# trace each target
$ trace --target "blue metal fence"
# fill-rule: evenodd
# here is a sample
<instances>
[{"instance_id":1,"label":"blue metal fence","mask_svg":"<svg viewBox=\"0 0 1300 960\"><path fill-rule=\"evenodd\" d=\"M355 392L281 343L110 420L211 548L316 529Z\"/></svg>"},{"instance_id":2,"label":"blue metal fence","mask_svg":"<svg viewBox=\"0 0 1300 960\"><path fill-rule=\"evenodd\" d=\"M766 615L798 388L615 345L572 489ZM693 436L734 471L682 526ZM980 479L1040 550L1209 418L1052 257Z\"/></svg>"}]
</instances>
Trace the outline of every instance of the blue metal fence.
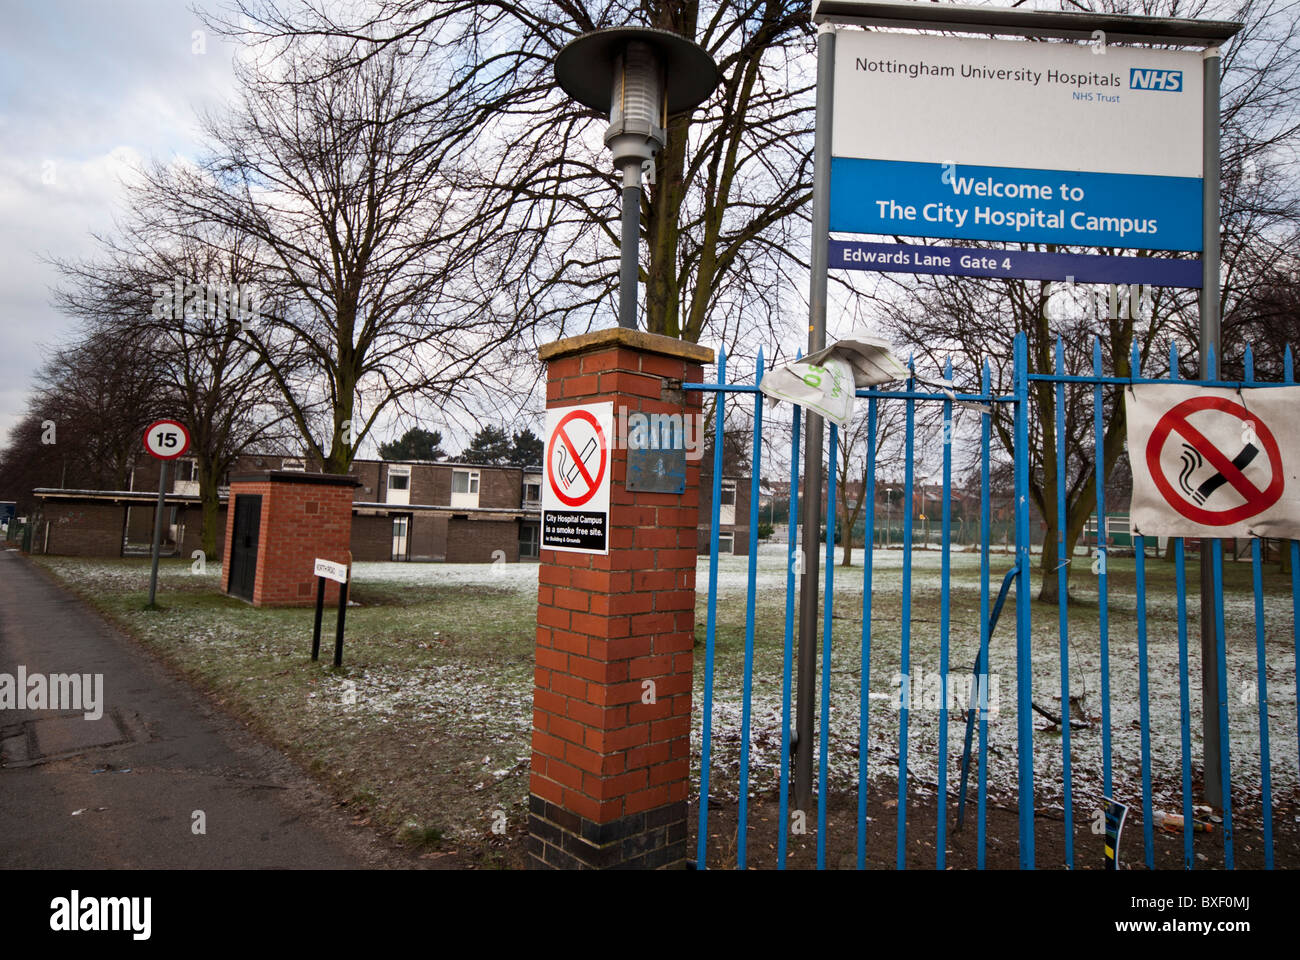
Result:
<instances>
[{"instance_id":1,"label":"blue metal fence","mask_svg":"<svg viewBox=\"0 0 1300 960\"><path fill-rule=\"evenodd\" d=\"M913 529L917 404L937 404L944 426L938 628L939 723L933 799L935 812L934 867L949 866L950 828L950 663L955 659L952 644L952 524L954 404L977 407L980 516L978 631L970 698L958 718L964 722L956 820L962 824L970 764L977 767L975 866L986 867L989 837L990 677L995 676L993 638L1009 587L1014 586L1015 701L1015 793L1019 866L1030 870L1036 866L1035 712L1052 718L1034 696L1060 697L1059 759L1050 756L1052 790L1059 787L1063 859L1064 867L1101 865L1100 843L1076 862L1076 822L1085 795L1098 800L1096 788L1075 791L1076 746L1071 737L1071 629L1080 630L1081 609L1072 621L1068 597L1069 569L1076 559L1059 536L1056 551L1058 677L1035 690L1029 464L1032 383L1048 383L1055 396L1055 466L1060 477L1067 477L1066 393L1091 397L1094 451L1102 451L1106 420L1104 389L1136 383L1178 383L1177 352L1171 348L1168 377L1145 378L1134 347L1129 378L1103 375L1101 343L1093 342L1091 373L1067 375L1062 346L1058 341L1053 373L1030 373L1027 340L1022 333L1012 343L1012 393L995 395L988 363L978 373L979 393L948 393L922 389L910 378L901 390L869 389L856 392L866 402L865 545L873 544L876 521L876 429L882 403L904 403L904 484L898 672L897 771L871 770L871 655L891 632L873 616L874 551L864 547L860 647L857 655L857 782L831 780L832 685L838 683L832 668L835 614L836 469L839 430L831 424L826 475L826 544L817 771L816 866L828 866L828 807L834 793L856 794L856 866L887 866L883 857L868 858L868 830L881 830L884 823L868 816L869 785L896 787L893 866L902 870L915 855L908 842L909 801L915 799L909 740L914 616ZM1152 732L1146 537L1134 537L1134 592L1118 593L1108 569L1109 545L1101 538L1092 562L1097 587L1096 631L1101 703L1101 795L1140 806L1142 863L1155 868ZM758 606L760 476L764 465L763 357L760 350L751 383L728 383L725 351L719 355L717 381L685 386L717 396L715 436L723 436L726 397L752 405L752 441L736 817L735 866L744 869L750 858L756 636L762 621ZM709 866L717 643L719 626L719 535L724 443L713 444L709 574L701 714L696 864ZM793 812L791 804L792 688L800 562L794 522L789 524L785 548L785 602L780 684L780 759L775 864L784 869L790 856ZM1187 543L1172 539L1176 613L1183 860L1186 869L1196 866L1188 636ZM998 404L1011 407L1015 504L1015 554L995 603L991 603L990 513L994 407ZM1136 636L1140 783L1133 783L1128 761L1116 768L1113 708L1128 712L1131 702L1112 704L1111 647L1115 602L1132 609ZM1259 803L1265 867L1274 865L1273 782L1269 735L1268 661L1261 542L1251 542L1260 790ZM1219 686L1217 712L1223 747L1217 776L1224 790L1220 834L1224 867L1234 867L1234 849L1222 542L1214 539L1207 550L1213 573ZM1290 541L1293 657L1272 667L1290 673L1300 703L1300 544ZM794 409L789 452L792 518L800 487L801 411ZM1104 531L1107 508L1102 457L1095 456L1096 515ZM1203 385L1250 389L1281 385L1257 383L1247 350L1244 382L1193 381ZM1066 529L1067 497L1064 482L1055 484L1058 530ZM1295 382L1288 350L1283 384Z\"/></svg>"}]
</instances>

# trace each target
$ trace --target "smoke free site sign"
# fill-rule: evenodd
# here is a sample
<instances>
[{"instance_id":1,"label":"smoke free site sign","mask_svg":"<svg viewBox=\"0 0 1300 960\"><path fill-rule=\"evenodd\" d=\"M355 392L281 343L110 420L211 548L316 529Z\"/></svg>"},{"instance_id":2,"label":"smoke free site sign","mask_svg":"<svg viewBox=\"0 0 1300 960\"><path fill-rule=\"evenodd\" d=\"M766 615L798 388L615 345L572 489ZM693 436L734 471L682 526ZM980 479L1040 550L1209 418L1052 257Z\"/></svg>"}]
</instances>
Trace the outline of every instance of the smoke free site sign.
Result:
<instances>
[{"instance_id":1,"label":"smoke free site sign","mask_svg":"<svg viewBox=\"0 0 1300 960\"><path fill-rule=\"evenodd\" d=\"M831 184L831 230L836 232L1199 252L1202 220L1202 69L1200 53L1112 46L926 36L843 30L837 34Z\"/></svg>"},{"instance_id":2,"label":"smoke free site sign","mask_svg":"<svg viewBox=\"0 0 1300 960\"><path fill-rule=\"evenodd\" d=\"M547 410L542 501L541 548L572 552L607 554L609 546L610 481L612 471L613 403L606 402Z\"/></svg>"}]
</instances>

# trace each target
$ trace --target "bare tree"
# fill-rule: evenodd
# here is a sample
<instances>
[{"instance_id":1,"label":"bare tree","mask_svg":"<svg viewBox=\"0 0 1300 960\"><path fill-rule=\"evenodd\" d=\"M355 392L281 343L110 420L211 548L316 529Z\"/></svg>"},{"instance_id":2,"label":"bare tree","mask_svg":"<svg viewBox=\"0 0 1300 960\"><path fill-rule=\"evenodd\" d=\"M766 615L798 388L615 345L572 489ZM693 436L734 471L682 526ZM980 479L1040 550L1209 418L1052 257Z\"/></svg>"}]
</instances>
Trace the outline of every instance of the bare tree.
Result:
<instances>
[{"instance_id":1,"label":"bare tree","mask_svg":"<svg viewBox=\"0 0 1300 960\"><path fill-rule=\"evenodd\" d=\"M852 566L853 532L866 504L868 459L871 435L867 400L858 400L853 422L838 432L838 454L835 468L839 504L838 513L844 526L842 566ZM901 436L905 422L905 402L894 400L877 400L876 409L874 460L879 462L901 452ZM933 429L935 405L931 404L917 404L922 426L918 436L924 436ZM927 445L923 442L916 445L922 449ZM864 549L871 548L865 542Z\"/></svg>"},{"instance_id":2,"label":"bare tree","mask_svg":"<svg viewBox=\"0 0 1300 960\"><path fill-rule=\"evenodd\" d=\"M244 242L241 270L262 288L269 308L245 336L265 366L309 455L322 461L326 471L344 473L381 412L421 400L454 405L493 361L508 364L524 324L518 316L483 296L474 276L490 268L476 261L476 229L455 204L454 163L439 131L442 124L413 74L415 64L393 46L343 72L335 70L339 55L328 43L320 49L293 47L272 60L238 67L241 103L224 115L204 118L211 152L197 169L156 164L148 170L136 197L153 218L145 225L176 236L204 229L227 231Z\"/></svg>"},{"instance_id":3,"label":"bare tree","mask_svg":"<svg viewBox=\"0 0 1300 960\"><path fill-rule=\"evenodd\" d=\"M26 415L11 434L0 461L0 486L31 506L33 487L126 489L133 464L141 453L141 434L151 419L160 416L165 409L165 382L157 355L147 337L124 337L111 324L100 321L87 324L76 339L53 351L38 373Z\"/></svg>"},{"instance_id":4,"label":"bare tree","mask_svg":"<svg viewBox=\"0 0 1300 960\"><path fill-rule=\"evenodd\" d=\"M243 333L257 307L250 239L225 230L170 236L144 226L138 216L115 237L98 237L101 255L88 261L55 261L65 281L54 300L65 312L111 331L117 341L147 344L162 395L158 410L183 421L190 431L201 505L203 550L215 556L221 534L219 484L240 453L253 446L284 439L288 412L278 403L264 361Z\"/></svg>"},{"instance_id":5,"label":"bare tree","mask_svg":"<svg viewBox=\"0 0 1300 960\"><path fill-rule=\"evenodd\" d=\"M278 49L327 41L347 44L347 54L332 65L338 76L399 49L420 54L432 102L444 121L437 135L461 152L463 183L492 242L491 252L480 251L480 262L508 268L501 294L511 310L551 329L568 330L614 312L610 301L617 282L618 182L598 140L595 113L567 99L553 82L552 59L569 40L599 27L641 23L697 41L716 58L723 78L713 98L697 111L669 117L667 146L657 159L654 184L643 201L645 329L693 341L708 333L731 342L757 327L779 328L784 294L806 266L807 203L811 196L812 34L808 0L746 0L736 3L689 0L545 0L526 3L381 0L363 16L352 8L296 7L242 0L231 17L209 17L216 28Z\"/></svg>"}]
</instances>

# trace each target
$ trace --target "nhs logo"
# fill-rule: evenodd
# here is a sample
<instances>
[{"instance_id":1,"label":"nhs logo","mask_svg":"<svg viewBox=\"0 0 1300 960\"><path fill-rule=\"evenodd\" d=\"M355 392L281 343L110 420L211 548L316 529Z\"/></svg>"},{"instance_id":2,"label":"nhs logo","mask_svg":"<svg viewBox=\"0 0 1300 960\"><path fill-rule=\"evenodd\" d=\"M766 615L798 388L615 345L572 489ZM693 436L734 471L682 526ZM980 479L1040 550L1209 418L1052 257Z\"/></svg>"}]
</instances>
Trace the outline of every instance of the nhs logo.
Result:
<instances>
[{"instance_id":1,"label":"nhs logo","mask_svg":"<svg viewBox=\"0 0 1300 960\"><path fill-rule=\"evenodd\" d=\"M1131 68L1130 73L1130 88L1140 90L1158 90L1170 92L1181 92L1183 88L1182 81L1182 70L1167 70L1147 68Z\"/></svg>"}]
</instances>

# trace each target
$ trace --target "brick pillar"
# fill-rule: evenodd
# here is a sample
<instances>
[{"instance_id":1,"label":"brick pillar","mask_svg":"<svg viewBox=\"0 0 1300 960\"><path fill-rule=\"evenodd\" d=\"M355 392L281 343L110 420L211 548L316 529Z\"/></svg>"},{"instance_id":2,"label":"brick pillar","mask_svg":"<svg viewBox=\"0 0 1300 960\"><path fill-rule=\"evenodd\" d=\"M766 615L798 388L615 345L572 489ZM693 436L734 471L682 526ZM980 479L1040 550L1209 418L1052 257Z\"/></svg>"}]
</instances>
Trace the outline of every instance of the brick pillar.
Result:
<instances>
[{"instance_id":1,"label":"brick pillar","mask_svg":"<svg viewBox=\"0 0 1300 960\"><path fill-rule=\"evenodd\" d=\"M622 442L613 442L609 555L540 551L529 848L531 865L546 868L653 868L685 865L689 769L700 460L687 458L685 493L651 493L626 489L627 453ZM548 367L547 409L612 400L617 434L623 411L683 415L694 430L703 407L700 393L683 394L682 382L701 382L703 364L713 362L713 350L671 338L615 327L543 346L539 355ZM644 680L654 680L654 703L648 703Z\"/></svg>"}]
</instances>

